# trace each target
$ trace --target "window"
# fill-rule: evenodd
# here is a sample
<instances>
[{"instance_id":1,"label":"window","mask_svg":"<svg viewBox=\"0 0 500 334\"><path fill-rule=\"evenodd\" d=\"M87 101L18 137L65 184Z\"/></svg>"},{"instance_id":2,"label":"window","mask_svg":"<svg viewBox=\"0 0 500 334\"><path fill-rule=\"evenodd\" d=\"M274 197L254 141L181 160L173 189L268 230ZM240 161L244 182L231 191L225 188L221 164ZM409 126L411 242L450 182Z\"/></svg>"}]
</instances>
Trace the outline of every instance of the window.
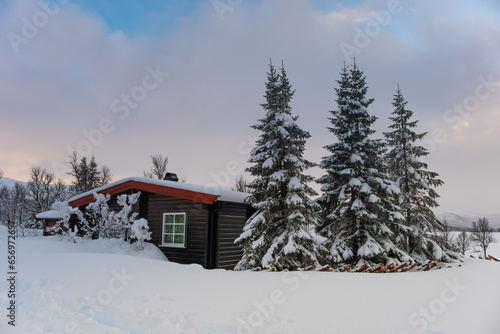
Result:
<instances>
[{"instance_id":1,"label":"window","mask_svg":"<svg viewBox=\"0 0 500 334\"><path fill-rule=\"evenodd\" d=\"M186 216L186 213L163 213L163 223L162 246L177 247L185 247Z\"/></svg>"}]
</instances>

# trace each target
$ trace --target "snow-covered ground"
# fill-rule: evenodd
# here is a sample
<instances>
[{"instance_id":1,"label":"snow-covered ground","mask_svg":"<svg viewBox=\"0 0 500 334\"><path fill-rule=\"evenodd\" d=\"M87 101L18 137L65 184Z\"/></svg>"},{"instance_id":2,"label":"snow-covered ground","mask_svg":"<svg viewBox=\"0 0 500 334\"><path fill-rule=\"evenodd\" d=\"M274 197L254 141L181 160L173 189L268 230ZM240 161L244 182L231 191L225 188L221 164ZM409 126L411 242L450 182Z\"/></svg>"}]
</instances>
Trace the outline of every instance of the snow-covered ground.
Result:
<instances>
[{"instance_id":1,"label":"snow-covered ground","mask_svg":"<svg viewBox=\"0 0 500 334\"><path fill-rule=\"evenodd\" d=\"M490 255L494 256L495 258L500 259L500 233L494 233L496 240L496 242L489 245L489 246L487 249L487 254ZM481 256L482 255L481 253L483 252L480 252ZM468 252L471 253L473 252Z\"/></svg>"},{"instance_id":2,"label":"snow-covered ground","mask_svg":"<svg viewBox=\"0 0 500 334\"><path fill-rule=\"evenodd\" d=\"M0 286L0 333L271 333L393 333L402 334L415 333L454 334L467 333L496 334L500 332L500 263L470 259L461 267L428 272L376 274L305 272L273 273L263 272L234 272L222 270L206 270L196 265L180 265L166 261L156 247L152 246L141 252L115 240L85 241L76 244L53 237L20 238L16 240L17 253L15 298L16 316L15 327L8 325L9 286L8 280L6 229L0 226L0 254L4 274ZM490 245L489 253L500 258L500 243Z\"/></svg>"}]
</instances>

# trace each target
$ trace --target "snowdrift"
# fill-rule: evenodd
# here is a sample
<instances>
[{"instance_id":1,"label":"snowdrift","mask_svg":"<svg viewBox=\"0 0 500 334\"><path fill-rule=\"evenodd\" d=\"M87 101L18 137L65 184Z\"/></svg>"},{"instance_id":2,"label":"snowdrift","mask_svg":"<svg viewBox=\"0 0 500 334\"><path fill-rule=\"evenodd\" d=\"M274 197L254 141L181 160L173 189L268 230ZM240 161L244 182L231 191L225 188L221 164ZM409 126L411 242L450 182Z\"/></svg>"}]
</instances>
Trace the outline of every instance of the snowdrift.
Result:
<instances>
[{"instance_id":1,"label":"snowdrift","mask_svg":"<svg viewBox=\"0 0 500 334\"><path fill-rule=\"evenodd\" d=\"M135 252L127 245L115 240L89 241L75 244L53 237L17 238L18 274L16 301L17 309L16 327L7 325L8 282L3 278L0 288L1 320L0 333L289 333L395 333L399 334L418 333L470 333L497 334L500 327L498 312L500 308L500 263L470 259L461 267L427 272L381 274L304 272L236 272L221 270L206 270L197 265L180 265L166 261L159 250L152 245L142 252ZM0 256L6 260L6 245L5 230L2 226L0 230ZM500 257L500 244L494 244L490 250L492 255Z\"/></svg>"}]
</instances>

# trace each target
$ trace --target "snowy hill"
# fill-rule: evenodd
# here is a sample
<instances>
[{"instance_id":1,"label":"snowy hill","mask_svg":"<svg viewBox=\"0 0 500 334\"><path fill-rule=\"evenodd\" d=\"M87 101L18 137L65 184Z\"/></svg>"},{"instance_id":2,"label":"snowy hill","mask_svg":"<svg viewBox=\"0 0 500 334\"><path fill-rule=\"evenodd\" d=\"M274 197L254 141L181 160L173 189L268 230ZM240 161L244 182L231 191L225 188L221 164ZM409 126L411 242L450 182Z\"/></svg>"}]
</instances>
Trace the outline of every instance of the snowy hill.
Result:
<instances>
[{"instance_id":1,"label":"snowy hill","mask_svg":"<svg viewBox=\"0 0 500 334\"><path fill-rule=\"evenodd\" d=\"M4 177L0 178L0 189L3 185L4 186L11 188L14 187L15 183L19 182L20 183L25 183L20 181L18 181L7 177Z\"/></svg>"},{"instance_id":2,"label":"snowy hill","mask_svg":"<svg viewBox=\"0 0 500 334\"><path fill-rule=\"evenodd\" d=\"M438 219L442 222L445 220L452 229L454 228L463 229L465 228L468 229L472 228L472 222L476 221L480 218L487 218L489 221L491 226L495 229L500 229L500 214L488 215L475 214L461 215L453 213L446 213L442 214L437 214Z\"/></svg>"},{"instance_id":3,"label":"snowy hill","mask_svg":"<svg viewBox=\"0 0 500 334\"><path fill-rule=\"evenodd\" d=\"M470 259L460 267L424 272L377 274L306 272L237 272L221 270L206 270L197 265L182 265L165 261L154 254L162 255L154 245L145 253L131 251L130 247L115 240L82 241L76 244L54 237L16 238L18 262L16 269L18 273L16 285L16 327L9 326L5 317L9 303L7 279L0 280L0 302L3 319L0 323L0 333L109 333L122 334L170 333L189 334L204 333L335 333L352 334L359 333L384 334L447 333L459 334L466 333L497 334L499 329L500 289L500 263ZM6 265L6 227L0 227L0 256ZM490 254L500 257L500 244L490 245Z\"/></svg>"}]
</instances>

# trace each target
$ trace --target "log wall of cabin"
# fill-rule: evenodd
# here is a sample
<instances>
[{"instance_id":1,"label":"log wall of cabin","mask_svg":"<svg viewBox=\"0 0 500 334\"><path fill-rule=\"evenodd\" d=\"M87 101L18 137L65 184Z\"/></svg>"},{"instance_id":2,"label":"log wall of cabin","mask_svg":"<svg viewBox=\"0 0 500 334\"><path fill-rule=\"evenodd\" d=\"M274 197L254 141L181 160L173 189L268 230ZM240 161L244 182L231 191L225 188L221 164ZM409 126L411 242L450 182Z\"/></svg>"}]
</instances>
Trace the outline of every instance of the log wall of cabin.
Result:
<instances>
[{"instance_id":1,"label":"log wall of cabin","mask_svg":"<svg viewBox=\"0 0 500 334\"><path fill-rule=\"evenodd\" d=\"M194 263L207 267L207 252L208 226L209 212L202 203L150 193L142 193L140 201L140 217L147 218L151 233L152 238L149 242L157 245L170 261L174 262L187 264ZM161 246L163 215L165 213L186 213L186 231L185 248L169 247Z\"/></svg>"},{"instance_id":2,"label":"log wall of cabin","mask_svg":"<svg viewBox=\"0 0 500 334\"><path fill-rule=\"evenodd\" d=\"M216 267L218 268L232 270L239 260L241 260L243 254L240 246L234 243L235 239L239 237L243 231L244 224L250 215L249 209L247 205L243 204L229 202L225 202L222 208L219 212L217 225L218 225L216 238L217 242L216 250L217 256Z\"/></svg>"},{"instance_id":3,"label":"log wall of cabin","mask_svg":"<svg viewBox=\"0 0 500 334\"><path fill-rule=\"evenodd\" d=\"M229 202L221 202L222 206L211 206L198 202L142 191L138 201L133 207L132 212L139 212L139 218L146 218L152 234L150 242L156 245L167 257L170 261L185 264L197 263L206 268L212 267L232 270L242 256L242 251L239 245L234 244L234 240L242 233L245 222L253 212L251 208L245 204ZM186 213L186 233L185 248L161 246L163 218L163 213ZM215 224L213 252L211 256L216 258L210 264L209 235L210 222L213 208L221 207L214 217L216 220ZM111 210L118 212L123 208L117 204L116 197L122 194L131 194L138 191L132 189L113 196L108 203Z\"/></svg>"}]
</instances>

